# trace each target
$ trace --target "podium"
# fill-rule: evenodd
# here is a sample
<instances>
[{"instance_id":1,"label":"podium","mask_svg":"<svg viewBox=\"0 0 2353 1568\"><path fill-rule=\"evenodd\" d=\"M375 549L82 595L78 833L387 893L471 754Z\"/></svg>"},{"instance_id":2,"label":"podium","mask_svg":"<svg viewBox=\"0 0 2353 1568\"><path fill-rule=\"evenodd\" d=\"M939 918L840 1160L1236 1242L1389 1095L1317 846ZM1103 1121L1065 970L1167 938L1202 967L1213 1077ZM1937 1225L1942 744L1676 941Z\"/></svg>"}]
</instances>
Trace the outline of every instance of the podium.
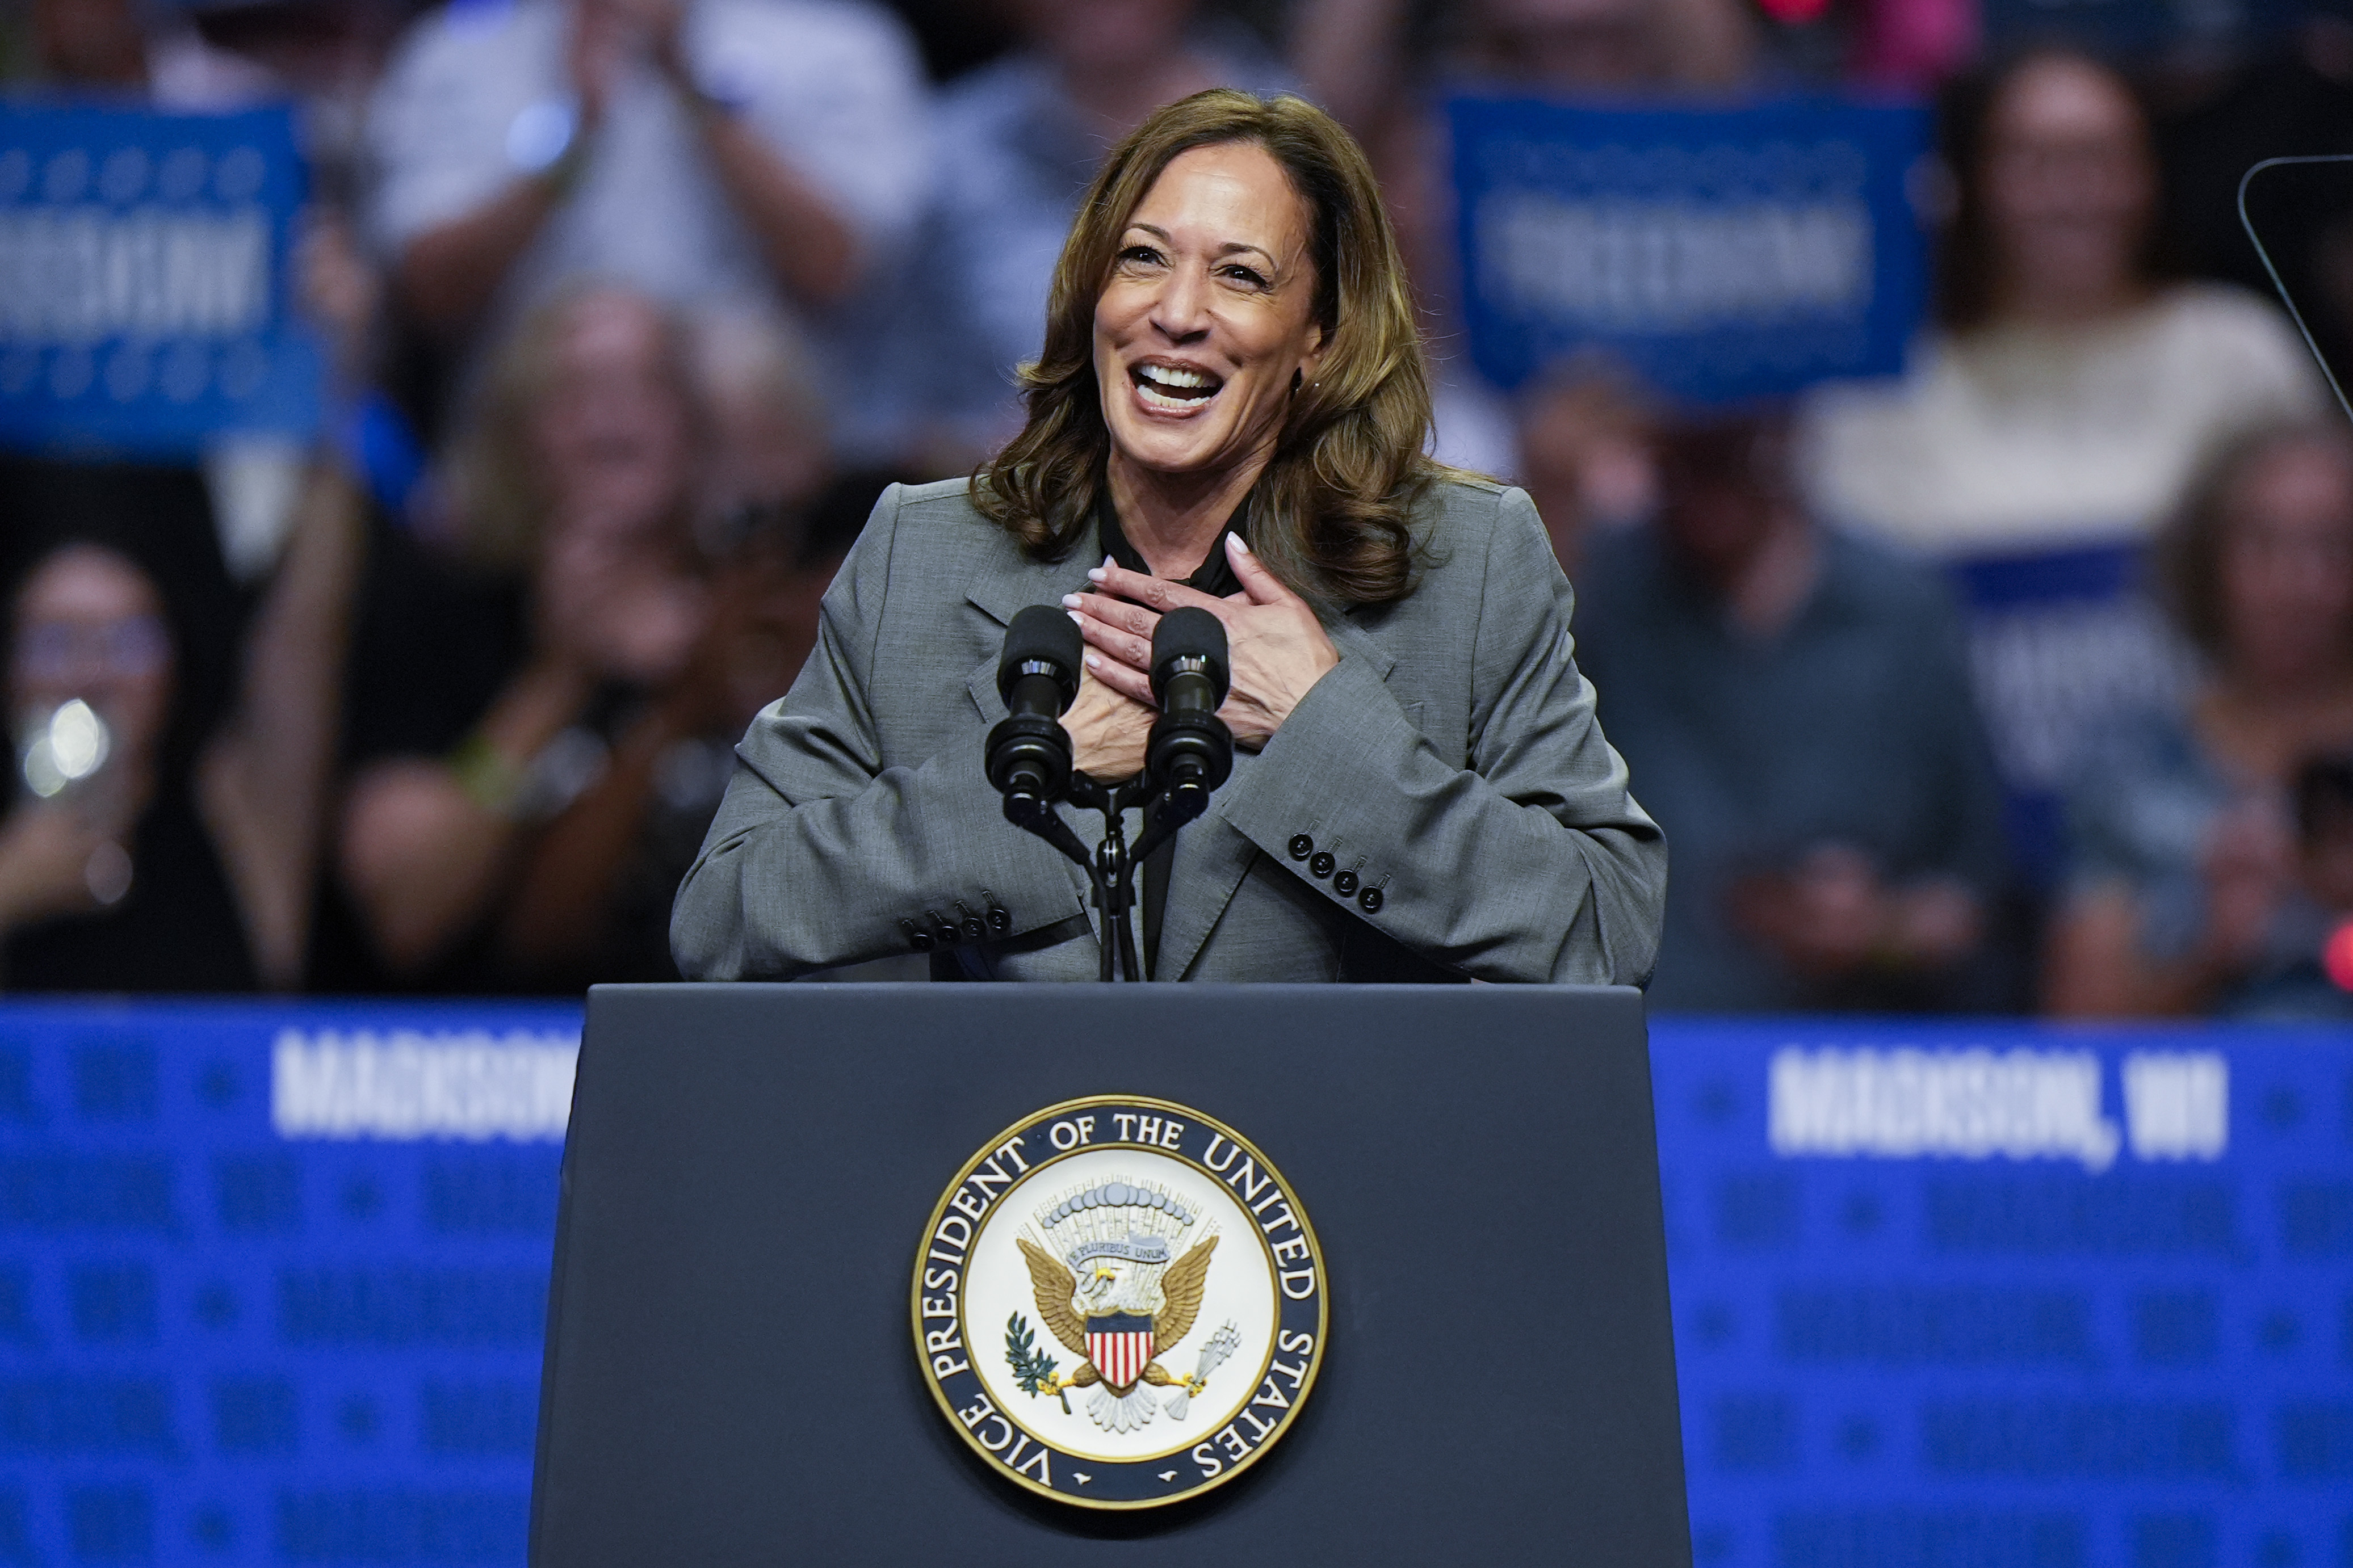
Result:
<instances>
[{"instance_id":1,"label":"podium","mask_svg":"<svg viewBox=\"0 0 2353 1568\"><path fill-rule=\"evenodd\" d=\"M1093 1540L1116 1541L1120 1563L1689 1563L1689 1544L1646 1038L1640 994L1619 987L741 985L599 986L590 994L565 1164L533 1501L532 1563L544 1568L609 1564L1037 1564ZM1318 1236L1330 1316L1316 1381L1279 1442L1217 1489L1135 1512L1077 1508L1012 1484L951 1422L910 1334L910 1281L944 1196L977 1149L1040 1110L1096 1093L1168 1100L1240 1131L1291 1184Z\"/></svg>"}]
</instances>

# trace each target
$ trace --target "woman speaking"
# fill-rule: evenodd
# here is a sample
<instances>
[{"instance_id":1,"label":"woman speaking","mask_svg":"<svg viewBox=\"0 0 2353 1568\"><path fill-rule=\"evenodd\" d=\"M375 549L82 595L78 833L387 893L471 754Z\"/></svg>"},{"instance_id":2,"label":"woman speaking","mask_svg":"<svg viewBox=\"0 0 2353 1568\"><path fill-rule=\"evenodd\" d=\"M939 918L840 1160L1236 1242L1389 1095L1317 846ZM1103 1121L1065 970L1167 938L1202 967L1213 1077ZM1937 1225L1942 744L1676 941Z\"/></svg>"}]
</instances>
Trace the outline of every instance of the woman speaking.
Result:
<instances>
[{"instance_id":1,"label":"woman speaking","mask_svg":"<svg viewBox=\"0 0 2353 1568\"><path fill-rule=\"evenodd\" d=\"M1100 955L1083 872L1006 820L983 768L984 737L1004 712L994 678L1007 624L1025 605L1062 603L1081 624L1087 668L1065 723L1079 769L1106 782L1139 773L1155 713L1146 667L1158 615L1193 605L1222 620L1230 644L1232 777L1144 876L1145 962L1154 978L1217 981L1496 981L1640 983L1653 962L1663 893L1666 847L1603 737L1567 635L1572 597L1525 494L1443 470L1425 457L1430 400L1407 283L1368 164L1337 122L1301 100L1214 89L1156 112L1114 152L1089 191L1055 274L1042 358L1026 371L1028 426L971 479L888 490L824 603L820 643L789 694L753 722L727 795L673 910L672 945L682 973L701 978L782 978L912 949L930 952L935 978L1092 979Z\"/></svg>"}]
</instances>

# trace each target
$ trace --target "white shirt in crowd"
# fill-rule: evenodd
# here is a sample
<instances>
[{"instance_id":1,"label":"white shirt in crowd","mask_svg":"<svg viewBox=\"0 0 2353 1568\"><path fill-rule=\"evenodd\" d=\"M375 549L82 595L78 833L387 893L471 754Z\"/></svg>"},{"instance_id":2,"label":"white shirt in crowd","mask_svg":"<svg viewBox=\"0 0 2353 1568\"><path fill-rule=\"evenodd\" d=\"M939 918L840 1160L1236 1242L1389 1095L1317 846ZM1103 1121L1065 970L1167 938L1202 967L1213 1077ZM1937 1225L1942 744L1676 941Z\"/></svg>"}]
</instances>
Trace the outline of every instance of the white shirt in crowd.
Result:
<instances>
[{"instance_id":1,"label":"white shirt in crowd","mask_svg":"<svg viewBox=\"0 0 2353 1568\"><path fill-rule=\"evenodd\" d=\"M2006 325L1926 342L1901 382L1834 384L1815 394L1802 417L1801 453L1811 500L1824 519L1947 559L2027 554L2068 546L2145 538L2161 525L2216 444L2259 425L2317 413L2326 395L2305 346L2277 310L2240 290L2205 283L2174 288L2126 317L2068 331Z\"/></svg>"},{"instance_id":2,"label":"white shirt in crowd","mask_svg":"<svg viewBox=\"0 0 2353 1568\"><path fill-rule=\"evenodd\" d=\"M796 169L830 196L872 258L904 241L927 193L926 86L913 45L894 16L863 0L691 0L685 26L686 57L702 89L734 108ZM749 227L736 214L702 145L690 109L641 61L614 89L577 184L506 279L494 312L504 325L568 279L588 276L635 287L670 303L786 303ZM424 232L479 209L518 177L517 118L571 101L567 54L573 10L564 0L455 0L418 22L400 46L371 106L370 140L378 176L370 215L373 237L390 258Z\"/></svg>"}]
</instances>

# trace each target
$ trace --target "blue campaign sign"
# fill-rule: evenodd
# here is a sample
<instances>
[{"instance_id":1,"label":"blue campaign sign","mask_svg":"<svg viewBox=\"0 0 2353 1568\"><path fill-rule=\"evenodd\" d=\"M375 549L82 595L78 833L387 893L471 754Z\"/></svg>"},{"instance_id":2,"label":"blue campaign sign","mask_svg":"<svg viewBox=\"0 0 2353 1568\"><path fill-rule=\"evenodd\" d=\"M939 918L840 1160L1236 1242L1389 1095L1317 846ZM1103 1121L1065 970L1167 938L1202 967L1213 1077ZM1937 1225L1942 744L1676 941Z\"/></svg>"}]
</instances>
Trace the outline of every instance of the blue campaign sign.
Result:
<instances>
[{"instance_id":1,"label":"blue campaign sign","mask_svg":"<svg viewBox=\"0 0 2353 1568\"><path fill-rule=\"evenodd\" d=\"M1907 191L1930 140L1926 113L1913 107L1802 99L1729 110L1609 110L1468 97L1450 104L1470 350L1481 371L1508 390L1579 352L1601 351L1671 397L1705 404L1788 395L1824 377L1896 374L1924 308L1926 241Z\"/></svg>"},{"instance_id":2,"label":"blue campaign sign","mask_svg":"<svg viewBox=\"0 0 2353 1568\"><path fill-rule=\"evenodd\" d=\"M290 257L294 222L306 188L290 110L280 107L230 114L170 114L80 104L0 106L0 444L20 450L189 454L225 432L310 433L318 423L320 357L290 311Z\"/></svg>"},{"instance_id":3,"label":"blue campaign sign","mask_svg":"<svg viewBox=\"0 0 2353 1568\"><path fill-rule=\"evenodd\" d=\"M2076 779L2084 743L2127 714L2172 706L2194 674L2194 658L2148 588L2145 549L2136 541L1960 560L1952 568L1963 606L1975 688L2004 790L2012 848L2021 868L2036 887L2052 887L2065 870L2066 842L2063 790Z\"/></svg>"}]
</instances>

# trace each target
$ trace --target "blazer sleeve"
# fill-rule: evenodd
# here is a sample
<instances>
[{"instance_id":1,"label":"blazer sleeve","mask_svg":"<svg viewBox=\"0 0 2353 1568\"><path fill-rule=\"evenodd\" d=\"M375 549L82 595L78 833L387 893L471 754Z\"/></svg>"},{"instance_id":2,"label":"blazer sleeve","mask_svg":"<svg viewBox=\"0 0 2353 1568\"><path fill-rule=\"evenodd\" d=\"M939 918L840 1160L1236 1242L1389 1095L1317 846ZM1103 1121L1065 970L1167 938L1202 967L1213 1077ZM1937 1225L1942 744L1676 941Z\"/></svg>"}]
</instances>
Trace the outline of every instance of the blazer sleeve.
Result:
<instances>
[{"instance_id":1,"label":"blazer sleeve","mask_svg":"<svg viewBox=\"0 0 2353 1568\"><path fill-rule=\"evenodd\" d=\"M1029 836L1007 829L982 763L984 723L976 712L936 754L911 766L887 762L872 700L902 494L891 487L822 602L818 642L789 693L755 719L737 750L737 765L701 851L674 900L670 945L681 973L691 979L779 979L911 950L905 921L957 917L956 903L984 916L991 902L1009 914L1008 941L1085 913L1054 851ZM965 700L961 671L953 700Z\"/></svg>"},{"instance_id":2,"label":"blazer sleeve","mask_svg":"<svg viewBox=\"0 0 2353 1568\"><path fill-rule=\"evenodd\" d=\"M1666 847L1662 833L1630 795L1628 772L1597 723L1595 692L1575 665L1569 626L1574 601L1530 500L1516 489L1503 493L1482 561L1467 538L1440 569L1480 573L1474 624L1460 628L1472 698L1468 766L1456 767L1425 739L1371 663L1347 655L1310 690L1263 749L1261 763L1225 794L1221 813L1276 863L1306 877L1287 848L1296 834L1344 848L1365 889L1380 889L1377 909L1366 911L1361 892L1344 907L1415 951L1478 980L1644 984L1655 960L1665 897ZM1310 882L1324 897L1337 897L1328 879Z\"/></svg>"}]
</instances>

